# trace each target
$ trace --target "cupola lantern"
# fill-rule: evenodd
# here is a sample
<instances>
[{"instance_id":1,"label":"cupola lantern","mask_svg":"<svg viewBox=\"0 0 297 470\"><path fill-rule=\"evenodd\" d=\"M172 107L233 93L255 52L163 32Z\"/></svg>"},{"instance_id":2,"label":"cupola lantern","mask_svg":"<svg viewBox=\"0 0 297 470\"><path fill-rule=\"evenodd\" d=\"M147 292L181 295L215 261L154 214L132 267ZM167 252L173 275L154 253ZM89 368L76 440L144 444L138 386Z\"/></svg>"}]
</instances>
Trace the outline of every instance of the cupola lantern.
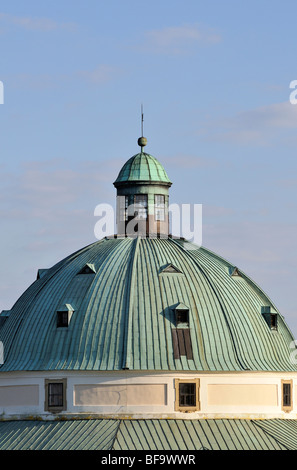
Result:
<instances>
[{"instance_id":1,"label":"cupola lantern","mask_svg":"<svg viewBox=\"0 0 297 470\"><path fill-rule=\"evenodd\" d=\"M143 136L138 139L138 144L141 148L141 152L136 154L127 161L122 168L114 184L117 190L117 232L118 236L166 237L169 233L169 218L168 214L169 198L169 188L172 184L167 175L166 171L158 160L151 155L142 150L147 144L147 139Z\"/></svg>"}]
</instances>

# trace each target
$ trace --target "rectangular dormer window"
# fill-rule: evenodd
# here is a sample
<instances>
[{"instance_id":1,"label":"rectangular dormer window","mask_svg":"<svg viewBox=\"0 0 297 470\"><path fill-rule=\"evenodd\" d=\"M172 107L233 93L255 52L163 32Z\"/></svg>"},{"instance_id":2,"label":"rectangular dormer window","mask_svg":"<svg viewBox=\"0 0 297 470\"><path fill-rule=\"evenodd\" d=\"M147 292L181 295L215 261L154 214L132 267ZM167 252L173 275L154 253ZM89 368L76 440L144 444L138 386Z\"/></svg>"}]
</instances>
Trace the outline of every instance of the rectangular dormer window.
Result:
<instances>
[{"instance_id":1,"label":"rectangular dormer window","mask_svg":"<svg viewBox=\"0 0 297 470\"><path fill-rule=\"evenodd\" d=\"M158 221L164 221L165 219L165 196L163 195L155 195L155 220Z\"/></svg>"},{"instance_id":2,"label":"rectangular dormer window","mask_svg":"<svg viewBox=\"0 0 297 470\"><path fill-rule=\"evenodd\" d=\"M147 219L148 201L148 196L145 194L139 194L134 196L134 209L135 217L138 219L145 220Z\"/></svg>"}]
</instances>

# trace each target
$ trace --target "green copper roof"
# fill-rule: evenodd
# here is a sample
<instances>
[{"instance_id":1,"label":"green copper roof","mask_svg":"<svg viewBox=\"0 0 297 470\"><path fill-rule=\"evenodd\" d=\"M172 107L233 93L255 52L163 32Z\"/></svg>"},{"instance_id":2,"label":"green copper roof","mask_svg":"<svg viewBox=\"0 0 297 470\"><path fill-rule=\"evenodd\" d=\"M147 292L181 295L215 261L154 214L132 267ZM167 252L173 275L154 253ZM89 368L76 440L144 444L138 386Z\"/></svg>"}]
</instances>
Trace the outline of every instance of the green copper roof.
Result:
<instances>
[{"instance_id":1,"label":"green copper roof","mask_svg":"<svg viewBox=\"0 0 297 470\"><path fill-rule=\"evenodd\" d=\"M76 252L49 269L28 288L15 304L0 329L0 339L3 343L5 355L0 371L35 370L119 370L126 368L133 370L239 371L245 370L266 371L294 371L297 367L290 360L291 350L290 345L294 339L283 318L263 291L250 279L239 270L237 275L231 275L234 266L205 248L195 246L181 239L110 238L99 241ZM188 327L180 329L176 323L175 307L180 303L189 308ZM57 328L57 312L64 305L71 305L69 327ZM270 329L263 312L269 306L277 315L277 331ZM164 266L174 265L180 272L163 274ZM95 268L89 274L81 272L88 263Z\"/></svg>"},{"instance_id":2,"label":"green copper roof","mask_svg":"<svg viewBox=\"0 0 297 470\"><path fill-rule=\"evenodd\" d=\"M0 450L96 450L107 451L148 450L152 451L171 450L297 450L297 434L296 421L292 419L270 419L265 420L223 419L180 420L170 419L125 420L107 419L89 419L77 420L33 421L6 421L0 422Z\"/></svg>"},{"instance_id":3,"label":"green copper roof","mask_svg":"<svg viewBox=\"0 0 297 470\"><path fill-rule=\"evenodd\" d=\"M135 155L128 160L124 165L120 171L118 176L114 184L117 185L122 183L135 182L151 182L166 183L171 186L171 183L164 168L160 162L154 157L146 153L142 152Z\"/></svg>"}]
</instances>

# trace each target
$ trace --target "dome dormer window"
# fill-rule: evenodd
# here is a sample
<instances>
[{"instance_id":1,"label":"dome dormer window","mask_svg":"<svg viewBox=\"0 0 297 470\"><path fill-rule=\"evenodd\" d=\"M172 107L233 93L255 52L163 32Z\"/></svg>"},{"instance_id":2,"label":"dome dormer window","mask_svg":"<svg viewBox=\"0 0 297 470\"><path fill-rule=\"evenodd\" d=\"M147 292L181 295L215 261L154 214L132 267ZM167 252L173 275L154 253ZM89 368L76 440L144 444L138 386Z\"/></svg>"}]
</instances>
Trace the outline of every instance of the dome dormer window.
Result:
<instances>
[{"instance_id":1,"label":"dome dormer window","mask_svg":"<svg viewBox=\"0 0 297 470\"><path fill-rule=\"evenodd\" d=\"M37 280L42 278L46 273L48 270L49 269L38 269L37 276Z\"/></svg>"},{"instance_id":2,"label":"dome dormer window","mask_svg":"<svg viewBox=\"0 0 297 470\"><path fill-rule=\"evenodd\" d=\"M175 317L175 328L172 328L172 338L174 358L179 360L181 356L186 356L187 359L193 359L193 354L191 338L189 324L189 308L180 302L174 309Z\"/></svg>"},{"instance_id":3,"label":"dome dormer window","mask_svg":"<svg viewBox=\"0 0 297 470\"><path fill-rule=\"evenodd\" d=\"M277 322L278 316L276 312L271 312L271 307L269 306L264 306L262 307L261 308L261 312L267 324L271 330L277 330L278 328Z\"/></svg>"},{"instance_id":4,"label":"dome dormer window","mask_svg":"<svg viewBox=\"0 0 297 470\"><path fill-rule=\"evenodd\" d=\"M68 304L66 304L63 308L58 310L57 313L57 327L60 328L66 328L69 326L70 320L74 311L74 309Z\"/></svg>"},{"instance_id":5,"label":"dome dormer window","mask_svg":"<svg viewBox=\"0 0 297 470\"><path fill-rule=\"evenodd\" d=\"M3 310L0 314L0 328L4 325L5 321L9 318L10 312L9 310Z\"/></svg>"},{"instance_id":6,"label":"dome dormer window","mask_svg":"<svg viewBox=\"0 0 297 470\"><path fill-rule=\"evenodd\" d=\"M236 266L230 266L228 270L231 277L241 277L241 274L239 270Z\"/></svg>"},{"instance_id":7,"label":"dome dormer window","mask_svg":"<svg viewBox=\"0 0 297 470\"><path fill-rule=\"evenodd\" d=\"M163 267L160 273L161 274L182 274L182 271L178 269L178 268L171 263L170 263Z\"/></svg>"},{"instance_id":8,"label":"dome dormer window","mask_svg":"<svg viewBox=\"0 0 297 470\"><path fill-rule=\"evenodd\" d=\"M94 264L88 263L79 271L78 275L79 274L95 274L96 272L96 270Z\"/></svg>"},{"instance_id":9,"label":"dome dormer window","mask_svg":"<svg viewBox=\"0 0 297 470\"><path fill-rule=\"evenodd\" d=\"M180 303L175 307L176 325L177 327L181 327L186 328L184 327L189 327L189 308L183 304L181 303Z\"/></svg>"}]
</instances>

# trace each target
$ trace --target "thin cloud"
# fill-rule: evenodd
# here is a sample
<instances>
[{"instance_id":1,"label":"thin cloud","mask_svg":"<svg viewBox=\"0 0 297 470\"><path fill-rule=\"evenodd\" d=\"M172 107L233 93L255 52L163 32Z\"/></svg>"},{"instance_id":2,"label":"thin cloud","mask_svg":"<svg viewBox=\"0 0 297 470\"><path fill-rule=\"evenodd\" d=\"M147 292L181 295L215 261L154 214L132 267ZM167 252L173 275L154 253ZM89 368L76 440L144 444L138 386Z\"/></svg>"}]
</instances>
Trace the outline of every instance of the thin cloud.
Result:
<instances>
[{"instance_id":1,"label":"thin cloud","mask_svg":"<svg viewBox=\"0 0 297 470\"><path fill-rule=\"evenodd\" d=\"M4 76L7 82L9 81L10 85L19 89L23 89L28 90L28 89L39 90L50 90L64 87L68 83L79 80L94 85L103 85L120 76L123 72L116 67L106 64L101 64L94 68L95 69L74 71L67 74L55 74L50 72L42 74L34 73L22 73Z\"/></svg>"},{"instance_id":2,"label":"thin cloud","mask_svg":"<svg viewBox=\"0 0 297 470\"><path fill-rule=\"evenodd\" d=\"M37 269L51 266L56 262L85 245L96 241L94 230L97 219L94 215L94 210L97 204L104 203L114 204L114 190L110 182L116 176L112 161L90 161L78 163L71 162L59 158L41 162L29 161L20 166L18 172L10 172L5 165L1 165L3 184L0 188L1 245L0 254L2 265L7 267L0 275L0 310L9 309L20 295L36 277ZM18 270L11 261L11 254L17 251L18 255Z\"/></svg>"},{"instance_id":3,"label":"thin cloud","mask_svg":"<svg viewBox=\"0 0 297 470\"><path fill-rule=\"evenodd\" d=\"M208 140L244 144L270 145L277 138L281 137L283 131L297 130L297 106L293 105L289 102L278 103L261 107L239 113L235 116L210 122L200 131L200 135L204 135Z\"/></svg>"},{"instance_id":4,"label":"thin cloud","mask_svg":"<svg viewBox=\"0 0 297 470\"><path fill-rule=\"evenodd\" d=\"M78 77L83 79L93 84L104 84L117 77L123 72L116 67L105 64L101 64L91 70L86 70L77 72Z\"/></svg>"},{"instance_id":5,"label":"thin cloud","mask_svg":"<svg viewBox=\"0 0 297 470\"><path fill-rule=\"evenodd\" d=\"M218 166L218 161L212 158L201 157L197 156L185 155L178 155L162 158L162 160L168 168L171 167L176 167L180 169L180 164L182 160L182 167L186 169L205 168L213 168Z\"/></svg>"},{"instance_id":6,"label":"thin cloud","mask_svg":"<svg viewBox=\"0 0 297 470\"><path fill-rule=\"evenodd\" d=\"M186 24L186 25L166 27L162 29L149 31L145 33L145 42L141 47L146 50L160 53L173 54L181 54L188 53L194 46L211 45L221 42L221 36L213 30L195 25Z\"/></svg>"},{"instance_id":7,"label":"thin cloud","mask_svg":"<svg viewBox=\"0 0 297 470\"><path fill-rule=\"evenodd\" d=\"M289 179L285 179L281 180L277 183L280 187L285 188L293 188L297 187L297 178L287 178Z\"/></svg>"},{"instance_id":8,"label":"thin cloud","mask_svg":"<svg viewBox=\"0 0 297 470\"><path fill-rule=\"evenodd\" d=\"M43 162L28 162L22 166L19 174L4 173L6 184L0 191L0 212L3 222L16 216L25 218L38 216L43 221L56 215L58 224L58 214L61 209L70 211L79 206L84 207L92 213L94 207L89 205L104 202L113 194L110 182L115 175L112 166L107 162L78 164L70 169L66 162L54 160ZM102 163L105 167L104 175L102 171Z\"/></svg>"},{"instance_id":9,"label":"thin cloud","mask_svg":"<svg viewBox=\"0 0 297 470\"><path fill-rule=\"evenodd\" d=\"M42 17L22 16L17 16L4 13L0 13L0 25L9 25L19 27L26 30L31 31L51 32L57 30L66 30L73 31L77 26L73 23L63 23L55 21L49 18Z\"/></svg>"},{"instance_id":10,"label":"thin cloud","mask_svg":"<svg viewBox=\"0 0 297 470\"><path fill-rule=\"evenodd\" d=\"M226 213L226 221L222 223L221 219L210 223L207 219L203 224L203 245L235 265L257 283L278 307L291 328L297 332L296 310L291 308L288 300L295 289L297 269L296 237L297 231L297 226L296 222L288 223L260 222L257 220L232 222Z\"/></svg>"}]
</instances>

